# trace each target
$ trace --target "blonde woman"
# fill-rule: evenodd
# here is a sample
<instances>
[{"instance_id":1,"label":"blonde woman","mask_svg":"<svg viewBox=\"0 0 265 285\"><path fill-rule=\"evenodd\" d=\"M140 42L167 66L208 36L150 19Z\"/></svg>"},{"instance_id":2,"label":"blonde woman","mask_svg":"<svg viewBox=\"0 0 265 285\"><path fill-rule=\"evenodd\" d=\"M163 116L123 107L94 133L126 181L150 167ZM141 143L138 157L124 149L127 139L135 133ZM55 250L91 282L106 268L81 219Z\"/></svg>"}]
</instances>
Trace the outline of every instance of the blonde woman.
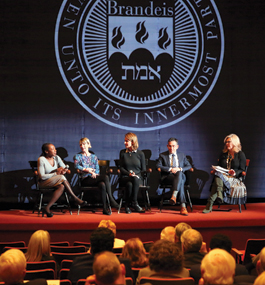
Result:
<instances>
[{"instance_id":1,"label":"blonde woman","mask_svg":"<svg viewBox=\"0 0 265 285\"><path fill-rule=\"evenodd\" d=\"M212 211L212 206L215 201L220 204L224 202L231 204L245 204L247 196L245 184L239 179L242 177L242 172L244 172L246 167L246 157L242 150L240 140L238 136L234 134L230 134L224 138L224 148L219 158L218 162L218 166L222 168L221 171L218 168L214 167L215 171L215 175L214 180L211 187L211 193L206 206L202 213L208 213ZM222 171L222 169L225 170L225 172Z\"/></svg>"},{"instance_id":2,"label":"blonde woman","mask_svg":"<svg viewBox=\"0 0 265 285\"><path fill-rule=\"evenodd\" d=\"M131 266L134 267L140 268L142 267L146 267L148 264L148 258L147 258L145 249L142 242L139 238L132 238L128 240L127 240L123 248L121 256L123 258L127 258L131 260Z\"/></svg>"},{"instance_id":3,"label":"blonde woman","mask_svg":"<svg viewBox=\"0 0 265 285\"><path fill-rule=\"evenodd\" d=\"M118 209L119 206L115 200L112 195L109 179L108 175L101 175L99 169L98 159L96 155L89 152L89 148L91 148L91 144L89 139L85 137L80 139L79 143L81 152L74 156L74 162L75 168L81 171L82 178L81 185L84 186L98 186L99 190L101 190L102 199L103 205L103 214L107 215L111 215L107 208L106 203L106 192L108 193L110 200L112 206Z\"/></svg>"},{"instance_id":4,"label":"blonde woman","mask_svg":"<svg viewBox=\"0 0 265 285\"><path fill-rule=\"evenodd\" d=\"M33 233L30 238L27 251L25 255L27 262L34 262L50 260L54 260L54 259L51 254L50 243L50 235L48 231L40 230L38 230Z\"/></svg>"},{"instance_id":5,"label":"blonde woman","mask_svg":"<svg viewBox=\"0 0 265 285\"><path fill-rule=\"evenodd\" d=\"M137 199L140 184L143 184L143 179L141 175L141 172L146 170L145 160L145 156L143 152L137 149L139 146L137 136L133 133L126 133L124 141L125 149L120 151L120 168L121 172L120 185L126 187L126 190L124 194L125 198L125 212L129 214L131 213L129 206L130 203L135 212L145 212L139 205Z\"/></svg>"}]
</instances>

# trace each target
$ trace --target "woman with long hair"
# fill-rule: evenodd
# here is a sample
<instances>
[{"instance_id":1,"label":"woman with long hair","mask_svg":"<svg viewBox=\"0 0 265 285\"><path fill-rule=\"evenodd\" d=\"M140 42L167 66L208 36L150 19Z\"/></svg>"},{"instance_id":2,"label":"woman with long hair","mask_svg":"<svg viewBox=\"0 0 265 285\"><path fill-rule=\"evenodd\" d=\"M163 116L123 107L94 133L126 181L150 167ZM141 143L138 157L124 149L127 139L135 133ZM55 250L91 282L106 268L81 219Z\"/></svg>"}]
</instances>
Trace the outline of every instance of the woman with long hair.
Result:
<instances>
[{"instance_id":1,"label":"woman with long hair","mask_svg":"<svg viewBox=\"0 0 265 285\"><path fill-rule=\"evenodd\" d=\"M123 248L121 256L123 258L127 258L131 260L131 266L134 267L140 268L142 267L146 267L148 264L148 260L144 246L142 242L139 238L132 238L128 240L127 240Z\"/></svg>"},{"instance_id":2,"label":"woman with long hair","mask_svg":"<svg viewBox=\"0 0 265 285\"><path fill-rule=\"evenodd\" d=\"M125 212L129 214L131 213L129 206L131 205L135 212L145 212L139 205L137 199L139 188L139 186L143 184L143 178L141 172L146 171L145 156L141 150L137 150L139 146L137 136L133 133L126 133L124 141L125 149L120 151L120 166L121 176L119 182L121 186L125 186L126 189L124 194L125 198Z\"/></svg>"},{"instance_id":3,"label":"woman with long hair","mask_svg":"<svg viewBox=\"0 0 265 285\"><path fill-rule=\"evenodd\" d=\"M244 184L241 180L242 174L246 168L246 157L242 150L240 140L238 136L234 134L230 134L224 138L224 148L219 158L217 167L214 167L214 172L215 176L211 188L211 193L206 206L202 213L208 213L212 211L212 206L215 201L220 204L224 202L231 204L245 204L247 196L246 188Z\"/></svg>"}]
</instances>

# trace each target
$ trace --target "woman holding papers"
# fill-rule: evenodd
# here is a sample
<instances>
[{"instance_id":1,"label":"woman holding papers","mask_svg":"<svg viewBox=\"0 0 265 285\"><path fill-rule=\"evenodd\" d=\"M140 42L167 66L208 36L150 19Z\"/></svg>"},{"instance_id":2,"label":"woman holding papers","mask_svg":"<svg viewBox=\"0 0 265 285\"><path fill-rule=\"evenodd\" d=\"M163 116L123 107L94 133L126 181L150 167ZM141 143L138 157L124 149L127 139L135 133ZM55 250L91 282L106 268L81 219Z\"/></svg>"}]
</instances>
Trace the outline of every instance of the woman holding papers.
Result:
<instances>
[{"instance_id":1,"label":"woman holding papers","mask_svg":"<svg viewBox=\"0 0 265 285\"><path fill-rule=\"evenodd\" d=\"M211 188L211 193L206 206L202 213L208 213L212 211L212 206L215 201L220 204L224 202L231 204L245 204L247 196L245 184L241 180L242 174L245 170L246 164L246 159L245 155L242 151L240 140L238 136L234 134L229 134L224 140L225 145L223 150L219 158L218 162L218 166L213 166L215 176Z\"/></svg>"},{"instance_id":2,"label":"woman holding papers","mask_svg":"<svg viewBox=\"0 0 265 285\"><path fill-rule=\"evenodd\" d=\"M143 183L143 179L141 175L141 172L146 170L145 160L145 156L143 152L137 149L139 148L137 136L133 133L126 133L124 143L125 147L126 148L120 151L120 165L121 177L119 182L121 186L125 186L126 190L124 194L125 204L125 209L126 213L130 214L131 212L129 206L130 202L132 207L136 212L145 212L139 205L137 201L138 192L139 190L139 186Z\"/></svg>"}]
</instances>

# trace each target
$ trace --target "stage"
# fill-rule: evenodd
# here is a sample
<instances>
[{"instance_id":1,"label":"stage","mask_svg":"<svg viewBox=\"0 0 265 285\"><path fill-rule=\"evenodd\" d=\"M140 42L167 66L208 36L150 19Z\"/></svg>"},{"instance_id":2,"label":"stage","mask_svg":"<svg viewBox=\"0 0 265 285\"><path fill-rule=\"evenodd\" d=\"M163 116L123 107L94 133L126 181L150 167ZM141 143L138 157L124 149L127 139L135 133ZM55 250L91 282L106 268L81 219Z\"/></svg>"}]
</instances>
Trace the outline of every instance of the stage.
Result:
<instances>
[{"instance_id":1,"label":"stage","mask_svg":"<svg viewBox=\"0 0 265 285\"><path fill-rule=\"evenodd\" d=\"M85 210L81 210L80 215L77 215L77 209L73 209L73 216L67 210L65 213L55 210L52 218L43 217L29 210L23 210L13 209L0 211L1 218L0 225L0 241L13 241L24 240L27 244L30 236L33 232L39 229L43 229L49 231L51 235L51 241L60 241L65 240L73 244L74 241L89 241L90 234L98 225L102 219L111 219L117 225L117 238L127 239L133 237L139 237L144 241L153 241L159 239L161 230L167 226L174 226L180 222L185 222L189 224L194 228L200 231L203 236L204 241L208 244L212 236L217 233L222 233L226 234L231 238L234 247L243 249L248 238L265 238L265 220L263 215L265 211L265 203L248 203L246 211L243 205L241 214L237 205L223 205L220 209L232 209L228 212L222 211L214 211L208 214L203 214L204 205L194 205L193 212L189 212L189 216L182 216L179 214L180 206L165 206L161 214L157 207L153 207L151 212L126 214L122 211L119 215L115 209L111 216L103 215L99 208L95 214ZM217 210L217 205L213 207Z\"/></svg>"}]
</instances>

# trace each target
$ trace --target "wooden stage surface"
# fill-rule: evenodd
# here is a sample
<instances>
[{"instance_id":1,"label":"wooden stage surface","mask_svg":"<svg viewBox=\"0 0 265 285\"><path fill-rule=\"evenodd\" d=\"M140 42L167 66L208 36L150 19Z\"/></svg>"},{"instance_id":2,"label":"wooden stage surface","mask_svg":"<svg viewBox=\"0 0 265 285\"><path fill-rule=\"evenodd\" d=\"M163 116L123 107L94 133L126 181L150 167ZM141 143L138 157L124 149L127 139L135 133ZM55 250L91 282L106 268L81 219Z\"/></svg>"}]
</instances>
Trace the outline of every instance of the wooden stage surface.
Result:
<instances>
[{"instance_id":1,"label":"wooden stage surface","mask_svg":"<svg viewBox=\"0 0 265 285\"><path fill-rule=\"evenodd\" d=\"M229 212L217 211L207 214L201 213L205 206L199 205L194 205L193 212L189 212L189 216L181 216L179 213L179 206L165 206L161 214L157 208L153 207L151 212L126 214L122 211L119 215L115 209L110 217L102 214L99 209L94 213L85 210L81 210L80 215L77 215L77 209L73 209L73 216L68 211L64 213L58 211L54 211L54 216L50 218L39 216L35 213L29 210L0 210L0 241L12 241L23 240L27 243L32 233L37 230L42 229L49 231L51 235L51 241L58 241L67 240L71 244L75 241L89 241L90 234L98 225L102 219L110 219L117 225L117 237L125 240L132 237L139 237L144 241L156 240L159 239L161 230L167 226L175 226L180 222L185 222L189 224L194 228L200 231L208 245L212 236L217 233L222 233L226 234L231 238L234 247L243 249L248 238L265 238L265 220L264 216L265 210L265 203L249 203L246 210L242 206L242 213L240 213L237 205L223 205L220 209L233 209ZM217 210L217 205L213 207Z\"/></svg>"}]
</instances>

